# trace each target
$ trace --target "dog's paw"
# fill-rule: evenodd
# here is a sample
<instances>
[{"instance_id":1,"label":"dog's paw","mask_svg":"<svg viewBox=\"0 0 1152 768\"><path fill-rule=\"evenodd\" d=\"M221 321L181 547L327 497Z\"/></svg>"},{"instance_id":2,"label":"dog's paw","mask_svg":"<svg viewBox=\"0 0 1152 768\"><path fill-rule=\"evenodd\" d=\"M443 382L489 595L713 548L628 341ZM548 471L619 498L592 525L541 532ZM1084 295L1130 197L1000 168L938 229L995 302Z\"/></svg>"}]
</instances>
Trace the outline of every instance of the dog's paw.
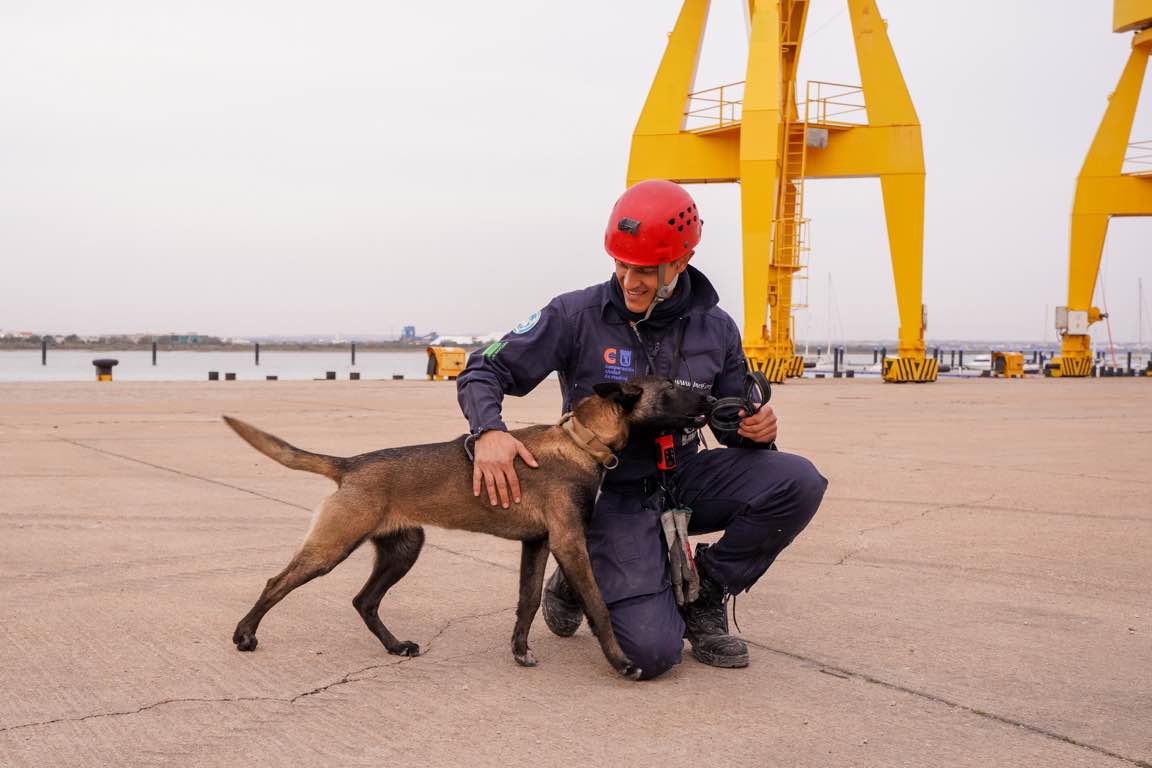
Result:
<instances>
[{"instance_id":1,"label":"dog's paw","mask_svg":"<svg viewBox=\"0 0 1152 768\"><path fill-rule=\"evenodd\" d=\"M642 676L643 672L641 668L629 662L619 668L620 674L630 680L638 681Z\"/></svg>"},{"instance_id":2,"label":"dog's paw","mask_svg":"<svg viewBox=\"0 0 1152 768\"><path fill-rule=\"evenodd\" d=\"M255 635L250 633L238 633L234 635L233 640L238 650L244 652L250 652L256 649L258 641Z\"/></svg>"},{"instance_id":3,"label":"dog's paw","mask_svg":"<svg viewBox=\"0 0 1152 768\"><path fill-rule=\"evenodd\" d=\"M403 641L387 649L390 654L406 657L415 657L420 655L420 649L417 643L409 641Z\"/></svg>"},{"instance_id":4,"label":"dog's paw","mask_svg":"<svg viewBox=\"0 0 1152 768\"><path fill-rule=\"evenodd\" d=\"M513 653L515 661L521 666L526 667L533 667L537 665L537 659L531 649L526 649L523 654Z\"/></svg>"}]
</instances>

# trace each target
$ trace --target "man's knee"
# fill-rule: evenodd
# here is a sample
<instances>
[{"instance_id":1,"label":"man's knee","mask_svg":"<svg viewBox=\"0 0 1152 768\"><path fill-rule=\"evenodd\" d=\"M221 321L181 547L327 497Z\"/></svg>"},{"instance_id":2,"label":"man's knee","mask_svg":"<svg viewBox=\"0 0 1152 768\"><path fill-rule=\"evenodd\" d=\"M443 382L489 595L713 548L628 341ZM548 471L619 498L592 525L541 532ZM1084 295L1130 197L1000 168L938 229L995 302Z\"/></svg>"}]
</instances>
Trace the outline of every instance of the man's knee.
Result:
<instances>
[{"instance_id":1,"label":"man's knee","mask_svg":"<svg viewBox=\"0 0 1152 768\"><path fill-rule=\"evenodd\" d=\"M683 635L675 636L666 633L662 636L646 638L644 644L630 648L623 646L626 654L636 666L642 670L641 680L647 680L655 678L663 674L682 661Z\"/></svg>"},{"instance_id":2,"label":"man's knee","mask_svg":"<svg viewBox=\"0 0 1152 768\"><path fill-rule=\"evenodd\" d=\"M822 499L828 484L827 479L821 475L812 462L806 458L794 455L788 455L793 460L790 470L790 476L792 492L799 506L806 511L809 519L814 515Z\"/></svg>"},{"instance_id":3,"label":"man's knee","mask_svg":"<svg viewBox=\"0 0 1152 768\"><path fill-rule=\"evenodd\" d=\"M786 509L793 516L804 519L805 523L814 515L824 495L828 482L808 459L799 455L764 451L754 455L763 463L762 471L757 473L759 482L763 484L759 493L755 493L749 504L752 508L775 514Z\"/></svg>"},{"instance_id":4,"label":"man's knee","mask_svg":"<svg viewBox=\"0 0 1152 768\"><path fill-rule=\"evenodd\" d=\"M660 593L634 598L609 606L614 631L622 649L628 657L643 673L641 679L652 679L666 672L682 660L684 625L671 590L667 589Z\"/></svg>"}]
</instances>

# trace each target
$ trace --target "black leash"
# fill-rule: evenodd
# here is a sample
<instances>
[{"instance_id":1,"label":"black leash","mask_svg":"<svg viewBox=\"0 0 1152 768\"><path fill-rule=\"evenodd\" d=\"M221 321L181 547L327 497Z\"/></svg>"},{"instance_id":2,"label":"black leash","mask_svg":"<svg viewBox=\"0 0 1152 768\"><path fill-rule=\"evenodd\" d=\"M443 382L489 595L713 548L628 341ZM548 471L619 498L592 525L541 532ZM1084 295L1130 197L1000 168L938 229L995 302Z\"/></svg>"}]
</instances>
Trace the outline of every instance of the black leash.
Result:
<instances>
[{"instance_id":1,"label":"black leash","mask_svg":"<svg viewBox=\"0 0 1152 768\"><path fill-rule=\"evenodd\" d=\"M709 416L709 423L717 432L732 433L739 429L742 418L755 414L763 404L769 403L771 396L771 385L763 372L756 370L746 373L743 385L743 396L721 398L715 403ZM773 442L768 445L768 450L778 450ZM745 416L739 415L742 410Z\"/></svg>"}]
</instances>

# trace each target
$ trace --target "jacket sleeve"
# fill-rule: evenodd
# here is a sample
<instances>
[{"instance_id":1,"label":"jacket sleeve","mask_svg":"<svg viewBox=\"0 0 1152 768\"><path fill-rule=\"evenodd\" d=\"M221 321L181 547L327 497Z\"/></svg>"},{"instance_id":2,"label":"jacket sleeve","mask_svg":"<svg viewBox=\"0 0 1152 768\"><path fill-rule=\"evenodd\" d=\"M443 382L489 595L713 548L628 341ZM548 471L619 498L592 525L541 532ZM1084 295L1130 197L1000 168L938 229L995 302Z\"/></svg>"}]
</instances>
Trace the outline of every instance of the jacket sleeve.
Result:
<instances>
[{"instance_id":1,"label":"jacket sleeve","mask_svg":"<svg viewBox=\"0 0 1152 768\"><path fill-rule=\"evenodd\" d=\"M563 309L556 300L534 313L500 340L471 354L465 368L457 379L458 401L473 433L495 429L507 431L500 414L504 395L524 396L530 392L553 371L563 370L567 365L573 340L569 322Z\"/></svg>"},{"instance_id":2,"label":"jacket sleeve","mask_svg":"<svg viewBox=\"0 0 1152 768\"><path fill-rule=\"evenodd\" d=\"M725 355L723 363L714 385L713 395L718 398L743 396L743 385L748 366L740 335L734 321L729 316L725 336ZM769 449L771 444L759 443L739 435L736 431L720 431L712 428L713 433L719 443L728 447L736 447L754 449Z\"/></svg>"}]
</instances>

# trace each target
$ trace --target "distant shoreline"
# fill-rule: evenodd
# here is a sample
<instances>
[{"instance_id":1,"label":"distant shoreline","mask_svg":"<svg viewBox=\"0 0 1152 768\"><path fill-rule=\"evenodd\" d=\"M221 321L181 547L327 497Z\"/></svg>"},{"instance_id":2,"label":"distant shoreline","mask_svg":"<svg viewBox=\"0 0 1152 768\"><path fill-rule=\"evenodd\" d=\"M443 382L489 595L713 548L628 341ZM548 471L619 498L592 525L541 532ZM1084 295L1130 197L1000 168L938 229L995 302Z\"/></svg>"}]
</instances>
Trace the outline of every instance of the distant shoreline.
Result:
<instances>
[{"instance_id":1,"label":"distant shoreline","mask_svg":"<svg viewBox=\"0 0 1152 768\"><path fill-rule=\"evenodd\" d=\"M252 353L255 343L259 343L262 352L348 352L351 344L355 342L357 352L368 352L379 351L424 353L429 345L421 343L366 341L335 343L295 342L260 342L245 343L156 343L157 352L235 352ZM152 351L152 342L133 343L129 341L114 340L104 343L65 342L48 344L49 351L83 351L96 352L129 351ZM41 343L6 339L0 341L0 351L41 351ZM453 346L470 351L484 346L479 344L442 345Z\"/></svg>"}]
</instances>

